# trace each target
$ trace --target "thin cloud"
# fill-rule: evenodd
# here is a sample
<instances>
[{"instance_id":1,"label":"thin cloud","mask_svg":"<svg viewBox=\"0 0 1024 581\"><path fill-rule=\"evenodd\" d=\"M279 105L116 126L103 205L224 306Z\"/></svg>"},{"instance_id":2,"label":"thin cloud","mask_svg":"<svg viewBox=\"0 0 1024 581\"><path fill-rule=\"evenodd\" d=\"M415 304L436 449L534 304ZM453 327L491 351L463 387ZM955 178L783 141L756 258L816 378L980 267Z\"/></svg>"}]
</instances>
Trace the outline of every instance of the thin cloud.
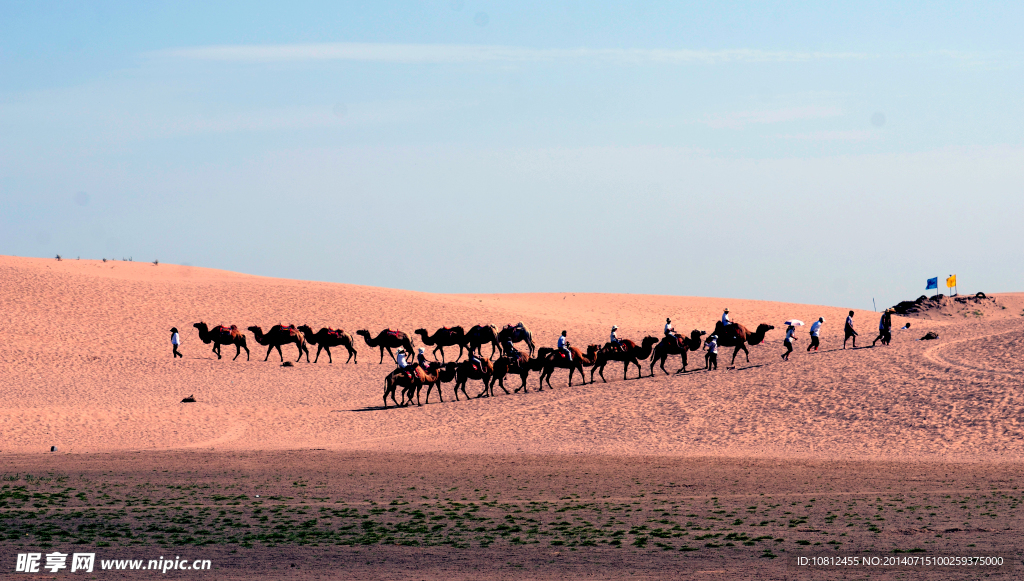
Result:
<instances>
[{"instance_id":1,"label":"thin cloud","mask_svg":"<svg viewBox=\"0 0 1024 581\"><path fill-rule=\"evenodd\" d=\"M270 63L316 61L350 61L415 64L518 62L546 62L584 60L629 64L702 64L735 63L798 62L840 59L865 59L875 57L867 53L847 52L835 52L768 51L755 49L699 50L645 49L536 49L519 47L482 45L352 43L320 43L314 44L256 45L226 45L168 49L146 53L149 57L241 63Z\"/></svg>"},{"instance_id":2,"label":"thin cloud","mask_svg":"<svg viewBox=\"0 0 1024 581\"><path fill-rule=\"evenodd\" d=\"M862 130L848 130L846 131L822 131L799 134L788 134L778 136L784 139L803 141L836 141L859 142L879 139L880 135L878 131Z\"/></svg>"},{"instance_id":3,"label":"thin cloud","mask_svg":"<svg viewBox=\"0 0 1024 581\"><path fill-rule=\"evenodd\" d=\"M708 115L700 122L710 127L717 129L740 129L752 124L768 124L810 119L816 119L836 117L844 115L844 111L837 107L819 106L795 107L737 112L720 115Z\"/></svg>"}]
</instances>

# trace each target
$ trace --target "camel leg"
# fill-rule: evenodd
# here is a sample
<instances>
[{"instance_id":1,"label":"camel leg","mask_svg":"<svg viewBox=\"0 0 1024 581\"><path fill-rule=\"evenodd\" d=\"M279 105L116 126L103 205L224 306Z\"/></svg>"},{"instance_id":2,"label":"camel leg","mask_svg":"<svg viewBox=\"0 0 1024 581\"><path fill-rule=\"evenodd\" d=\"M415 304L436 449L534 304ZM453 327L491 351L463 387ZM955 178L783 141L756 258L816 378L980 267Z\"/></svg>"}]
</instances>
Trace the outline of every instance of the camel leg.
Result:
<instances>
[{"instance_id":1,"label":"camel leg","mask_svg":"<svg viewBox=\"0 0 1024 581\"><path fill-rule=\"evenodd\" d=\"M528 371L525 373L520 375L521 379L521 387L515 390L516 394L521 388L524 393L528 393L527 382L528 375Z\"/></svg>"},{"instance_id":2,"label":"camel leg","mask_svg":"<svg viewBox=\"0 0 1024 581\"><path fill-rule=\"evenodd\" d=\"M265 362L267 361L271 352L273 348L272 344L271 346L268 346L268 350L266 355L265 358Z\"/></svg>"},{"instance_id":3,"label":"camel leg","mask_svg":"<svg viewBox=\"0 0 1024 581\"><path fill-rule=\"evenodd\" d=\"M432 356L435 361L437 361L437 354L438 350L440 350L442 354L442 363L444 363L444 355L443 348L438 345L432 350Z\"/></svg>"},{"instance_id":4,"label":"camel leg","mask_svg":"<svg viewBox=\"0 0 1024 581\"><path fill-rule=\"evenodd\" d=\"M382 345L380 348L380 360L379 364L382 364L383 362L384 347Z\"/></svg>"},{"instance_id":5,"label":"camel leg","mask_svg":"<svg viewBox=\"0 0 1024 581\"><path fill-rule=\"evenodd\" d=\"M463 355L463 351L464 349L462 345L460 343L459 348L460 352L456 360L457 363L461 358Z\"/></svg>"},{"instance_id":6,"label":"camel leg","mask_svg":"<svg viewBox=\"0 0 1024 581\"><path fill-rule=\"evenodd\" d=\"M234 358L233 357L233 361L236 360L239 355L241 350L239 345L237 344L235 344L236 348L236 354Z\"/></svg>"},{"instance_id":7,"label":"camel leg","mask_svg":"<svg viewBox=\"0 0 1024 581\"><path fill-rule=\"evenodd\" d=\"M503 382L503 378L499 380L499 385L506 395L509 395L510 393L504 386ZM493 381L492 379L491 386L491 392L493 396Z\"/></svg>"},{"instance_id":8,"label":"camel leg","mask_svg":"<svg viewBox=\"0 0 1024 581\"><path fill-rule=\"evenodd\" d=\"M357 353L354 349L347 345L346 344L346 349L348 352L348 359L346 360L346 364L348 364L353 358Z\"/></svg>"},{"instance_id":9,"label":"camel leg","mask_svg":"<svg viewBox=\"0 0 1024 581\"><path fill-rule=\"evenodd\" d=\"M275 346L279 353L279 356L282 363L283 363L283 353L280 345L276 345L278 346Z\"/></svg>"},{"instance_id":10,"label":"camel leg","mask_svg":"<svg viewBox=\"0 0 1024 581\"><path fill-rule=\"evenodd\" d=\"M220 344L218 343L214 343L214 346L213 351L217 356L218 359L221 359L221 355Z\"/></svg>"},{"instance_id":11,"label":"camel leg","mask_svg":"<svg viewBox=\"0 0 1024 581\"><path fill-rule=\"evenodd\" d=\"M392 357L393 361L397 364L397 360L394 355L391 348L390 347L386 347L388 354Z\"/></svg>"},{"instance_id":12,"label":"camel leg","mask_svg":"<svg viewBox=\"0 0 1024 581\"><path fill-rule=\"evenodd\" d=\"M318 359L323 347L322 345L318 345L318 346L315 358L313 362L314 364L318 362Z\"/></svg>"},{"instance_id":13,"label":"camel leg","mask_svg":"<svg viewBox=\"0 0 1024 581\"><path fill-rule=\"evenodd\" d=\"M333 363L333 358L329 346L325 346L324 349L329 358L329 363ZM318 350L318 354L319 356L319 352ZM319 346L318 349L319 351Z\"/></svg>"}]
</instances>

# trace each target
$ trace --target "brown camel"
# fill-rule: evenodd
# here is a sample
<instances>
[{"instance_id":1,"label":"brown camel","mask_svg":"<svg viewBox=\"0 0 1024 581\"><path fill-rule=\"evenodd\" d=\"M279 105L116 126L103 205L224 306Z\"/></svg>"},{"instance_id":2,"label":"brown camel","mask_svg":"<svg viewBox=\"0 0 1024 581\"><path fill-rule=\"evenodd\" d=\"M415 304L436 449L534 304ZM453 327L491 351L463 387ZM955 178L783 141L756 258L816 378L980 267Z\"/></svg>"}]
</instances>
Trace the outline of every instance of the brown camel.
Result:
<instances>
[{"instance_id":1,"label":"brown camel","mask_svg":"<svg viewBox=\"0 0 1024 581\"><path fill-rule=\"evenodd\" d=\"M249 359L249 352L245 335L234 324L229 327L219 325L210 331L204 321L192 324L198 331L199 336L203 343L208 344L213 343L214 346L212 352L217 355L218 359L221 359L221 345L234 345L236 348L236 354L233 360L237 359L242 348L247 352L247 362Z\"/></svg>"},{"instance_id":2,"label":"brown camel","mask_svg":"<svg viewBox=\"0 0 1024 581\"><path fill-rule=\"evenodd\" d=\"M467 383L470 379L483 381L485 392L493 372L493 366L490 360L483 358L478 358L479 366L475 365L469 360L457 363L454 392L457 401L461 401L458 396L460 389L465 396L470 399L465 389ZM480 397L483 392L477 396Z\"/></svg>"},{"instance_id":3,"label":"brown camel","mask_svg":"<svg viewBox=\"0 0 1024 581\"><path fill-rule=\"evenodd\" d=\"M497 342L497 331L495 325L474 325L466 334L466 342L470 355L475 351L483 358L482 353L482 345L488 343L492 345L492 352L489 358L490 360L494 359L496 351L501 352Z\"/></svg>"},{"instance_id":4,"label":"brown camel","mask_svg":"<svg viewBox=\"0 0 1024 581\"><path fill-rule=\"evenodd\" d=\"M436 389L441 402L444 403L441 391L441 383L451 383L455 379L457 371L457 362L451 362L440 364L432 361L431 366L440 366L438 369L435 382L427 385L427 391L424 403L429 405L429 397L432 389ZM417 390L417 402L419 397L419 390Z\"/></svg>"},{"instance_id":5,"label":"brown camel","mask_svg":"<svg viewBox=\"0 0 1024 581\"><path fill-rule=\"evenodd\" d=\"M464 329L460 326L453 327L445 327L438 329L432 337L426 329L417 329L413 332L420 336L422 343L427 346L434 346L432 355L437 361L437 352L440 351L442 364L445 360L444 347L449 346L458 346L460 350L459 356L457 357L456 362L462 357L466 342Z\"/></svg>"},{"instance_id":6,"label":"brown camel","mask_svg":"<svg viewBox=\"0 0 1024 581\"><path fill-rule=\"evenodd\" d=\"M539 380L539 391L543 391L543 384L546 380L551 389L550 378L555 368L569 369L570 373L568 385L572 386L573 373L578 370L584 386L586 382L586 377L583 370L584 366L592 366L596 361L596 355L600 346L595 344L588 346L586 354L574 347L568 347L573 356L571 362L560 350L546 350L542 348L538 358L542 360L542 369Z\"/></svg>"},{"instance_id":7,"label":"brown camel","mask_svg":"<svg viewBox=\"0 0 1024 581\"><path fill-rule=\"evenodd\" d=\"M741 350L745 353L747 362L749 363L749 352L746 347L747 344L752 345L758 345L763 341L767 332L774 329L774 326L761 323L754 332L750 332L747 328L739 324L730 324L727 328L723 328L721 321L716 323L715 333L718 337L718 345L722 347L736 347L732 359L732 364L735 364L735 359Z\"/></svg>"},{"instance_id":8,"label":"brown camel","mask_svg":"<svg viewBox=\"0 0 1024 581\"><path fill-rule=\"evenodd\" d=\"M321 328L317 333L313 333L311 327L306 325L302 325L297 328L303 335L308 344L317 345L317 352L313 363L317 363L321 350L325 350L329 358L329 363L333 363L330 347L344 346L348 352L348 358L345 363L352 361L357 364L357 352L353 344L351 336L341 329Z\"/></svg>"},{"instance_id":9,"label":"brown camel","mask_svg":"<svg viewBox=\"0 0 1024 581\"><path fill-rule=\"evenodd\" d=\"M387 398L389 394L396 406L404 406L412 403L413 392L417 393L423 384L431 384L437 380L437 376L440 366L433 369L426 369L417 365L408 370L396 369L385 378L385 389L383 399L385 410L387 406ZM398 386L403 388L401 405L395 399L395 393ZM408 395L408 404L406 401Z\"/></svg>"},{"instance_id":10,"label":"brown camel","mask_svg":"<svg viewBox=\"0 0 1024 581\"><path fill-rule=\"evenodd\" d=\"M513 343L525 341L529 349L529 356L532 358L535 352L535 346L532 337L532 333L524 326L505 325L499 333L497 339L499 347L503 352L505 343L508 339Z\"/></svg>"},{"instance_id":11,"label":"brown camel","mask_svg":"<svg viewBox=\"0 0 1024 581\"><path fill-rule=\"evenodd\" d=\"M505 388L503 382L506 377L518 375L522 382L520 387L515 389L513 393L517 393L522 389L526 394L528 390L526 383L530 371L541 371L543 368L543 362L538 358L532 359L522 353L519 357L515 358L505 355L500 356L493 364L494 371L490 383L488 390L490 396L493 396L493 387L496 381L506 394L510 393Z\"/></svg>"},{"instance_id":12,"label":"brown camel","mask_svg":"<svg viewBox=\"0 0 1024 581\"><path fill-rule=\"evenodd\" d=\"M299 351L299 355L296 361L300 360L304 353L309 363L309 351L303 334L296 328L292 325L285 326L281 325L275 325L264 335L260 326L251 326L247 329L253 333L255 340L261 345L269 346L265 359L266 362L272 350L277 349L282 362L284 361L281 346L286 344L293 343L296 345Z\"/></svg>"},{"instance_id":13,"label":"brown camel","mask_svg":"<svg viewBox=\"0 0 1024 581\"><path fill-rule=\"evenodd\" d=\"M654 366L659 363L661 370L667 374L664 365L669 355L677 354L681 356L682 368L675 373L685 373L687 365L687 351L695 351L701 348L702 341L701 336L706 334L706 331L692 330L689 339L684 336L668 337L663 337L660 342L653 349L650 367L652 378Z\"/></svg>"},{"instance_id":14,"label":"brown camel","mask_svg":"<svg viewBox=\"0 0 1024 581\"><path fill-rule=\"evenodd\" d=\"M356 334L363 337L366 344L372 348L375 347L380 347L380 360L379 364L383 364L383 356L385 349L397 364L392 348L404 347L409 354L413 354L413 344L409 337L403 332L389 329L385 329L379 333L376 338L372 338L368 330L358 330Z\"/></svg>"},{"instance_id":15,"label":"brown camel","mask_svg":"<svg viewBox=\"0 0 1024 581\"><path fill-rule=\"evenodd\" d=\"M595 371L599 373L603 381L607 382L603 374L604 366L611 361L624 361L624 381L627 377L630 364L636 365L638 369L638 378L642 378L642 369L639 362L645 360L651 355L653 346L659 342L658 337L646 336L639 346L629 340L621 340L622 348L618 347L609 342L597 353L597 359L591 371L591 380L593 384Z\"/></svg>"}]
</instances>

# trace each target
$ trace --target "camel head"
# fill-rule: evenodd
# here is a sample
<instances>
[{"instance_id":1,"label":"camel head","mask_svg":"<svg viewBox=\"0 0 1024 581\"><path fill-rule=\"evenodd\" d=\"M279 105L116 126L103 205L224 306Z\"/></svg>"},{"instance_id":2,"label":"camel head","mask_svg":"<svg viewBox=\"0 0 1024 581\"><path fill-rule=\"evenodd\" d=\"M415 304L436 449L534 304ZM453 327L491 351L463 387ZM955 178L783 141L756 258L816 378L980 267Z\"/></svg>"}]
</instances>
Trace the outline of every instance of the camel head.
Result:
<instances>
[{"instance_id":1,"label":"camel head","mask_svg":"<svg viewBox=\"0 0 1024 581\"><path fill-rule=\"evenodd\" d=\"M586 353L588 360L594 357L600 348L597 344L592 344L588 346Z\"/></svg>"},{"instance_id":2,"label":"camel head","mask_svg":"<svg viewBox=\"0 0 1024 581\"><path fill-rule=\"evenodd\" d=\"M207 332L208 330L208 326L203 322L193 323L193 327L197 329L202 332Z\"/></svg>"},{"instance_id":3,"label":"camel head","mask_svg":"<svg viewBox=\"0 0 1024 581\"><path fill-rule=\"evenodd\" d=\"M763 323L758 325L756 332L760 334L766 333L767 331L772 330L775 328L773 325L763 324Z\"/></svg>"},{"instance_id":4,"label":"camel head","mask_svg":"<svg viewBox=\"0 0 1024 581\"><path fill-rule=\"evenodd\" d=\"M658 343L660 340L659 338L652 336L646 336L642 341L642 347L646 349L648 347Z\"/></svg>"},{"instance_id":5,"label":"camel head","mask_svg":"<svg viewBox=\"0 0 1024 581\"><path fill-rule=\"evenodd\" d=\"M421 337L425 337L429 336L429 332L425 329L421 328L414 330L414 333L421 336Z\"/></svg>"},{"instance_id":6,"label":"camel head","mask_svg":"<svg viewBox=\"0 0 1024 581\"><path fill-rule=\"evenodd\" d=\"M356 333L357 335L362 336L368 338L371 336L369 331L367 330L357 330Z\"/></svg>"},{"instance_id":7,"label":"camel head","mask_svg":"<svg viewBox=\"0 0 1024 581\"><path fill-rule=\"evenodd\" d=\"M705 335L706 331L702 330L698 330L694 329L691 333L691 339L695 340L699 340L701 336Z\"/></svg>"},{"instance_id":8,"label":"camel head","mask_svg":"<svg viewBox=\"0 0 1024 581\"><path fill-rule=\"evenodd\" d=\"M262 330L259 326L253 325L255 326L250 326L246 329L255 335L258 336L263 334Z\"/></svg>"}]
</instances>

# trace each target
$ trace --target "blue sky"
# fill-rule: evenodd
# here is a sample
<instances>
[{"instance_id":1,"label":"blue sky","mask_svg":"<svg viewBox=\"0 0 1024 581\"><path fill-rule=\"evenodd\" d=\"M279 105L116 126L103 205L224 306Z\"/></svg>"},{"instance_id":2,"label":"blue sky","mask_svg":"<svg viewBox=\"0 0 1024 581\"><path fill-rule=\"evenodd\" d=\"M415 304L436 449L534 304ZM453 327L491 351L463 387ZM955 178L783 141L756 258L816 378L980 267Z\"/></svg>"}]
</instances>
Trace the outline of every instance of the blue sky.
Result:
<instances>
[{"instance_id":1,"label":"blue sky","mask_svg":"<svg viewBox=\"0 0 1024 581\"><path fill-rule=\"evenodd\" d=\"M26 256L132 257L278 276L443 292L625 292L756 298L868 308L923 294L925 278L957 272L964 291L1024 291L1021 268L1024 148L1022 5L1015 3L705 3L483 2L450 0L412 3L240 3L0 2L0 253Z\"/></svg>"}]
</instances>

